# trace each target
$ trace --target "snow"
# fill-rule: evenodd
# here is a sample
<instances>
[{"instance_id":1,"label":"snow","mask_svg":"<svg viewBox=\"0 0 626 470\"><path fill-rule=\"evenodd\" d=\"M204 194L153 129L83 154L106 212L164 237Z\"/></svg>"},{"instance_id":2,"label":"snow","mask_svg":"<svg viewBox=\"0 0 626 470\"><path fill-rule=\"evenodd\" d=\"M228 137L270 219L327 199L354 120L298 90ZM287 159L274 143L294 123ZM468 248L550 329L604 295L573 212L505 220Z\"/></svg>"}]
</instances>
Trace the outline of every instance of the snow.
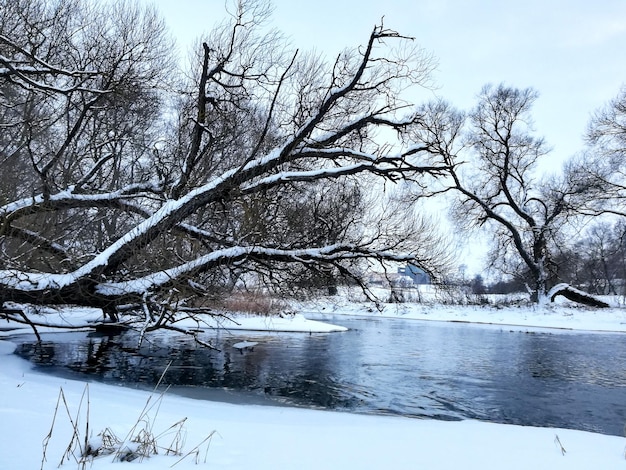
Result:
<instances>
[{"instance_id":1,"label":"snow","mask_svg":"<svg viewBox=\"0 0 626 470\"><path fill-rule=\"evenodd\" d=\"M222 316L215 316L203 314L196 314L193 318L187 315L182 315L175 323L177 327L190 329L196 331L217 330L215 329L234 330L279 332L324 333L347 331L345 327L308 319L301 314L290 314L266 316L262 315L239 313L229 313ZM7 307L19 308L26 308L31 320L38 325L45 325L37 328L40 333L59 331L59 327L73 327L77 329L92 329L94 324L103 322L103 311L97 308L73 307L54 308L50 307L34 307L15 305L7 303ZM5 320L0 321L0 337L13 335L19 333L32 333L31 326ZM122 322L126 319L121 317Z\"/></svg>"},{"instance_id":2,"label":"snow","mask_svg":"<svg viewBox=\"0 0 626 470\"><path fill-rule=\"evenodd\" d=\"M53 203L60 203L72 201L77 201L97 203L98 202L119 199L128 194L134 194L138 195L142 192L158 192L160 188L159 182L149 182L147 183L135 183L124 187L118 190L106 193L89 194L79 193L75 193L75 186L71 185L55 194L48 196L48 202ZM42 193L33 196L14 201L4 205L0 206L0 218L5 218L9 216L13 213L34 206L40 205L46 201Z\"/></svg>"},{"instance_id":3,"label":"snow","mask_svg":"<svg viewBox=\"0 0 626 470\"><path fill-rule=\"evenodd\" d=\"M59 328L89 329L93 328L93 324L103 320L103 314L102 310L95 308L65 306L61 308L20 305L7 302L3 305L9 309L25 309L31 321L38 325L37 330L41 333L59 331ZM4 319L0 321L0 338L22 332L27 333L32 333L32 327L20 323L12 322Z\"/></svg>"},{"instance_id":4,"label":"snow","mask_svg":"<svg viewBox=\"0 0 626 470\"><path fill-rule=\"evenodd\" d=\"M334 325L324 322L311 320L300 314L268 316L251 314L243 314L230 314L224 317L208 316L194 316L201 319L199 323L196 319L188 318L176 322L176 326L189 328L238 330L255 331L286 332L321 333L339 332L348 330L345 327Z\"/></svg>"},{"instance_id":5,"label":"snow","mask_svg":"<svg viewBox=\"0 0 626 470\"><path fill-rule=\"evenodd\" d=\"M164 285L181 276L222 260L234 260L249 256L259 256L263 258L301 260L312 259L322 259L329 260L343 258L362 257L364 253L376 254L389 259L394 258L399 261L407 261L413 257L409 255L395 255L391 253L372 250L350 244L333 244L317 248L285 250L256 246L236 246L217 250L172 268L155 272L140 278L117 282L105 282L96 286L96 290L99 294L111 296L146 293L151 289ZM0 281L21 289L29 289L35 286L39 288L50 285L55 282L57 286L61 279L68 279L72 280L83 273L62 275L40 274L35 273L5 272L0 271L0 280L4 277L8 277L8 281Z\"/></svg>"},{"instance_id":6,"label":"snow","mask_svg":"<svg viewBox=\"0 0 626 470\"><path fill-rule=\"evenodd\" d=\"M313 170L303 171L284 171L274 175L269 176L242 186L242 191L250 191L256 188L267 186L271 186L279 182L296 181L305 181L326 178L337 177L348 174L353 174L369 170L378 168L378 166L370 163L360 163L350 165L338 166L331 168L321 168Z\"/></svg>"},{"instance_id":7,"label":"snow","mask_svg":"<svg viewBox=\"0 0 626 470\"><path fill-rule=\"evenodd\" d=\"M72 437L72 429L62 401L58 404L61 389L72 418L78 417L81 440L87 423L87 401L90 443L96 446L105 441L98 433L104 430L106 438L114 433L126 447L138 446L126 438L146 429L155 435L160 446L182 448L182 456L168 456L162 448L157 456L122 464L113 462L113 455L99 456L85 466L97 470L116 469L123 465L146 470L168 468L175 464L174 468L249 469L395 469L549 469L554 470L625 469L625 438L572 430L492 424L470 420L454 422L344 413L283 407L231 404L191 399L167 394L162 395L96 383L88 383L88 401L85 383L42 374L32 369L30 363L11 354L15 345L0 339L0 419L0 469L56 469ZM524 327L540 327L626 331L626 317L621 308L603 310L575 309L565 304L542 310L525 307L494 308L412 304L384 305L382 311L360 304L344 301L301 305L318 313L370 315L421 319L508 324ZM303 315L269 318L238 315L239 328L283 328L283 322L311 326ZM58 410L42 467L42 441L49 434L57 405ZM73 459L59 468L81 468ZM174 424L185 419L181 433ZM189 451L190 456L177 463Z\"/></svg>"},{"instance_id":8,"label":"snow","mask_svg":"<svg viewBox=\"0 0 626 470\"><path fill-rule=\"evenodd\" d=\"M115 283L103 283L95 287L96 291L101 294L114 296L126 293L143 293L149 291L151 288L163 285L183 274L197 269L205 265L220 259L230 259L240 257L252 251L244 247L233 247L215 251L191 261L170 269L159 271L137 279Z\"/></svg>"},{"instance_id":9,"label":"snow","mask_svg":"<svg viewBox=\"0 0 626 470\"><path fill-rule=\"evenodd\" d=\"M31 272L25 272L17 270L0 270L0 284L10 288L28 291L63 288L74 283L79 279L88 275L98 268L107 264L109 259L129 244L157 227L173 215L182 210L196 199L209 194L241 171L248 171L265 165L269 165L273 162L280 163L280 151L276 149L265 156L248 162L241 168L234 168L213 179L204 185L190 191L179 199L166 201L156 212L131 229L92 259L71 273L63 274L55 274ZM31 197L0 206L0 218L4 218L15 211L44 202L43 194ZM90 196L73 193L73 186L49 197L50 201L73 200L87 200ZM106 198L114 198L115 193L105 195ZM149 183L149 187L157 187L158 183ZM133 288L139 284L135 283ZM94 196L98 198L104 196Z\"/></svg>"},{"instance_id":10,"label":"snow","mask_svg":"<svg viewBox=\"0 0 626 470\"><path fill-rule=\"evenodd\" d=\"M247 341L238 342L232 345L232 347L237 349L244 350L254 348L254 346L258 345L260 343L256 342L249 341L245 340Z\"/></svg>"}]
</instances>

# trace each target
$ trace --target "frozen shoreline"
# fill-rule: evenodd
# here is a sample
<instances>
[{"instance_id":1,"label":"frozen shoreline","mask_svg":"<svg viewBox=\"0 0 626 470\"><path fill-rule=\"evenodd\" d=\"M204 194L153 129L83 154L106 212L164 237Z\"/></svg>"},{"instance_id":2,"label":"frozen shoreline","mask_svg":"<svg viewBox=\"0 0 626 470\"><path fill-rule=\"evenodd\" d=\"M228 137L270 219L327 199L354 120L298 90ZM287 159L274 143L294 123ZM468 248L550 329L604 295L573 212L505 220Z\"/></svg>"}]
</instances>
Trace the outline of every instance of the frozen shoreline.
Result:
<instances>
[{"instance_id":1,"label":"frozen shoreline","mask_svg":"<svg viewBox=\"0 0 626 470\"><path fill-rule=\"evenodd\" d=\"M290 302L289 309L292 313L277 315L264 315L233 313L223 316L198 315L200 321L184 318L177 322L176 326L201 330L212 330L216 329L254 331L324 333L345 331L344 327L324 321L317 321L318 318L346 315L379 318L394 318L502 326L520 328L544 328L569 331L604 332L626 333L626 307L614 307L602 309L580 307L566 301L547 305L542 307L531 305L447 305L427 297L425 302L387 303L376 304L359 300L351 300L350 295L345 294L306 302ZM88 329L95 323L102 321L102 313L99 309L77 308L58 310L51 308L42 308L42 315L37 316L38 320L49 325L38 328L40 332L60 331L56 326L81 325ZM12 324L2 321L0 325L0 337L33 332L29 326L21 324Z\"/></svg>"}]
</instances>

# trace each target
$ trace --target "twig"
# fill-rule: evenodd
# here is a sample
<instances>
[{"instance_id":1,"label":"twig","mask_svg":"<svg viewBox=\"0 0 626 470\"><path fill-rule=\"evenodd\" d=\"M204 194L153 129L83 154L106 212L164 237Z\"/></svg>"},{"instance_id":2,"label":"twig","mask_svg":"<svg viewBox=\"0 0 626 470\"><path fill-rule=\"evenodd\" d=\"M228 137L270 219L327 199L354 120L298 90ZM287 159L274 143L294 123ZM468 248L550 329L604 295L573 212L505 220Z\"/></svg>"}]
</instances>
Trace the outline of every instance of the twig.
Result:
<instances>
[{"instance_id":1,"label":"twig","mask_svg":"<svg viewBox=\"0 0 626 470\"><path fill-rule=\"evenodd\" d=\"M216 431L212 431L208 436L192 449L183 456L180 459L170 466L170 468L172 468L192 454L195 453L197 457L199 452L199 448L206 442L209 441L209 445L212 438L216 433ZM208 449L209 447L207 444L207 452L208 454ZM206 459L206 454L205 456L205 461Z\"/></svg>"},{"instance_id":2,"label":"twig","mask_svg":"<svg viewBox=\"0 0 626 470\"><path fill-rule=\"evenodd\" d=\"M555 439L554 441L556 445L558 445L563 456L566 454L566 450L563 446L558 435L555 434Z\"/></svg>"},{"instance_id":3,"label":"twig","mask_svg":"<svg viewBox=\"0 0 626 470\"><path fill-rule=\"evenodd\" d=\"M173 361L170 361L165 368L160 377L156 385L155 384L154 392L156 392L162 381L166 373L172 364Z\"/></svg>"},{"instance_id":4,"label":"twig","mask_svg":"<svg viewBox=\"0 0 626 470\"><path fill-rule=\"evenodd\" d=\"M81 409L86 396L89 401L88 384L86 384L77 409L75 418L72 418L72 416L64 394L61 388L61 397L71 425L73 429L72 437L64 454L61 459L60 465L62 465L65 458L69 461L72 455L78 464L79 461L73 451L75 445L78 444L80 455L83 456L85 451L82 447L80 440L79 423ZM88 430L88 423L87 428Z\"/></svg>"}]
</instances>

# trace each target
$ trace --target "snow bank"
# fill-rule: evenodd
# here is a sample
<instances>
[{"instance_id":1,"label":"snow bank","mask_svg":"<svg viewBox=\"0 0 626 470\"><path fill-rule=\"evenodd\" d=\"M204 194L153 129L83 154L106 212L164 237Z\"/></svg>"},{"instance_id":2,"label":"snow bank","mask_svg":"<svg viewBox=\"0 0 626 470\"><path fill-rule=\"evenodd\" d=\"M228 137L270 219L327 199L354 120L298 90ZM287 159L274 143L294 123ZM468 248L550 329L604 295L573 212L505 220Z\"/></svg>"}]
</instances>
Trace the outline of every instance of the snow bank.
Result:
<instances>
[{"instance_id":1,"label":"snow bank","mask_svg":"<svg viewBox=\"0 0 626 470\"><path fill-rule=\"evenodd\" d=\"M586 470L593 468L608 470L625 468L624 439L578 431L491 424L472 421L448 422L392 417L381 417L299 409L224 404L165 395L158 410L150 413L149 422L155 434L165 433L160 441L168 446L175 438L169 426L187 417L184 451L191 451L215 430L207 451L206 443L200 446L197 466L193 455L173 467L180 470L204 468L273 470L282 469L415 469L517 469ZM49 431L61 387L71 410L75 415L85 387L84 383L43 375L33 371L27 362L10 354L14 347L9 343L0 341L0 417L0 469L38 469L42 462L42 441ZM89 426L94 435L108 427L123 438L135 423L148 398L148 393L91 382L89 386ZM43 469L56 469L71 437L71 430L65 413L59 413L47 451ZM166 455L161 451L159 456L128 464L112 463L111 456L100 457L86 467L98 470L120 468L125 465L144 470L168 468L180 458ZM72 460L60 468L80 468ZM85 421L81 420L80 429L84 429Z\"/></svg>"},{"instance_id":2,"label":"snow bank","mask_svg":"<svg viewBox=\"0 0 626 470\"><path fill-rule=\"evenodd\" d=\"M178 327L203 330L223 329L257 331L283 332L324 333L347 331L345 327L334 325L324 322L306 319L302 314L265 316L239 313L230 313L223 316L214 316L202 314L195 315L195 318L183 317L175 323ZM65 307L61 308L44 307L28 308L28 314L32 321L39 325L38 329L40 333L59 331L59 327L70 327L76 329L88 329L93 328L95 324L103 321L103 314L100 309L92 308ZM32 333L32 327L19 323L0 319L0 337L23 333Z\"/></svg>"},{"instance_id":3,"label":"snow bank","mask_svg":"<svg viewBox=\"0 0 626 470\"><path fill-rule=\"evenodd\" d=\"M32 322L38 325L37 329L40 333L44 333L57 331L61 328L86 329L93 328L93 324L102 321L104 317L101 309L94 308L66 306L57 308L42 306L32 306L18 305L8 302L4 305L8 308L23 308L26 312ZM32 329L30 326L0 318L0 337L22 333L32 333Z\"/></svg>"},{"instance_id":4,"label":"snow bank","mask_svg":"<svg viewBox=\"0 0 626 470\"><path fill-rule=\"evenodd\" d=\"M286 332L323 333L346 331L344 327L310 319L328 315L345 315L411 319L431 321L460 322L527 328L546 328L582 331L626 332L626 307L598 309L573 306L568 301L544 306L531 305L507 306L446 305L429 300L422 303L411 302L401 303L374 303L354 300L350 295L345 294L306 302L292 302L290 308L298 313L294 315L279 315L267 316L239 313L228 313L223 316L197 315L195 319L181 317L176 326L191 328ZM30 310L35 322L50 326L38 328L41 333L58 330L59 325L88 328L104 319L101 309L67 307L61 308L37 307ZM21 332L31 333L31 328L25 325L0 320L0 337Z\"/></svg>"},{"instance_id":5,"label":"snow bank","mask_svg":"<svg viewBox=\"0 0 626 470\"><path fill-rule=\"evenodd\" d=\"M183 454L199 444L198 452L177 464L180 457L164 455L164 451L140 463L125 464L148 470L167 468L176 463L175 468L250 469L377 469L509 469L625 469L626 441L622 438L571 430L512 426L471 421L449 422L363 415L289 408L226 404L165 395L161 401L145 392L95 383L89 383L89 436L96 441L98 432L108 428L123 439L136 423L147 402L160 403L144 419L165 447L178 439L170 426L186 417ZM86 383L44 375L32 370L29 363L13 355L14 344L0 340L0 418L0 469L40 468L42 464L42 441L49 432L61 388L72 413L76 417ZM626 331L626 313L620 309L597 310L573 308L563 305L540 308L457 306L415 304L382 304L380 311L371 305L343 300L300 304L300 312L396 317L441 321L458 321L530 327L579 329L594 331ZM341 331L345 328L307 319L303 314L273 317L240 314L232 317L205 317L200 324L189 319L181 320L179 326L244 330L318 332ZM42 469L56 469L72 435L66 412L59 410ZM101 315L97 309L55 310L42 312L49 324L88 323ZM101 470L120 467L110 456L97 457L91 468ZM86 418L84 401L78 428L84 429ZM76 461L69 461L60 468L78 468ZM244 341L235 346L248 347L252 344Z\"/></svg>"},{"instance_id":6,"label":"snow bank","mask_svg":"<svg viewBox=\"0 0 626 470\"><path fill-rule=\"evenodd\" d=\"M286 315L281 316L277 315L267 316L247 314L229 314L225 316L195 315L196 319L189 318L176 322L177 326L192 328L211 329L243 330L252 331L287 332L322 333L348 331L345 327L305 318L302 314Z\"/></svg>"}]
</instances>

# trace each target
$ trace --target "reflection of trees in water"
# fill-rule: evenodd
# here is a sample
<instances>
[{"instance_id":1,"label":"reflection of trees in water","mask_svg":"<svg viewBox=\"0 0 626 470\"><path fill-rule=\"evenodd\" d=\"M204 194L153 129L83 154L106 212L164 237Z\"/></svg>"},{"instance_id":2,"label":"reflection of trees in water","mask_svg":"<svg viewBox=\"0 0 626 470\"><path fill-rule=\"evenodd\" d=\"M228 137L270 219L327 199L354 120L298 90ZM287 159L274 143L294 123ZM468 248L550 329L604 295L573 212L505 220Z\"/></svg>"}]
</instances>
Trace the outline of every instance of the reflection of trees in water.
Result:
<instances>
[{"instance_id":1,"label":"reflection of trees in water","mask_svg":"<svg viewBox=\"0 0 626 470\"><path fill-rule=\"evenodd\" d=\"M16 353L21 356L27 358L36 364L42 366L63 367L77 373L90 375L101 379L114 378L122 371L132 369L133 363L136 358L132 355L132 351L120 343L118 337L112 336L89 336L83 338L60 342L52 341L44 341L40 343L23 343L17 348Z\"/></svg>"},{"instance_id":2,"label":"reflection of trees in water","mask_svg":"<svg viewBox=\"0 0 626 470\"><path fill-rule=\"evenodd\" d=\"M18 355L26 357L37 364L50 365L54 363L55 357L55 343L41 341L43 342L30 343L26 343L18 345L15 352Z\"/></svg>"},{"instance_id":3,"label":"reflection of trees in water","mask_svg":"<svg viewBox=\"0 0 626 470\"><path fill-rule=\"evenodd\" d=\"M288 337L285 342L271 340L260 344L253 352L241 352L232 348L226 340L218 344L219 350L211 350L186 341L173 341L155 338L138 349L136 334L125 333L120 335L110 336L92 335L78 339L60 342L24 343L16 350L18 354L41 366L54 366L106 382L129 384L143 384L150 387L156 385L163 375L163 384L209 387L261 391L270 396L283 398L291 403L333 408L338 407L349 407L354 399L347 398L332 378L335 374L331 355L323 337Z\"/></svg>"}]
</instances>

